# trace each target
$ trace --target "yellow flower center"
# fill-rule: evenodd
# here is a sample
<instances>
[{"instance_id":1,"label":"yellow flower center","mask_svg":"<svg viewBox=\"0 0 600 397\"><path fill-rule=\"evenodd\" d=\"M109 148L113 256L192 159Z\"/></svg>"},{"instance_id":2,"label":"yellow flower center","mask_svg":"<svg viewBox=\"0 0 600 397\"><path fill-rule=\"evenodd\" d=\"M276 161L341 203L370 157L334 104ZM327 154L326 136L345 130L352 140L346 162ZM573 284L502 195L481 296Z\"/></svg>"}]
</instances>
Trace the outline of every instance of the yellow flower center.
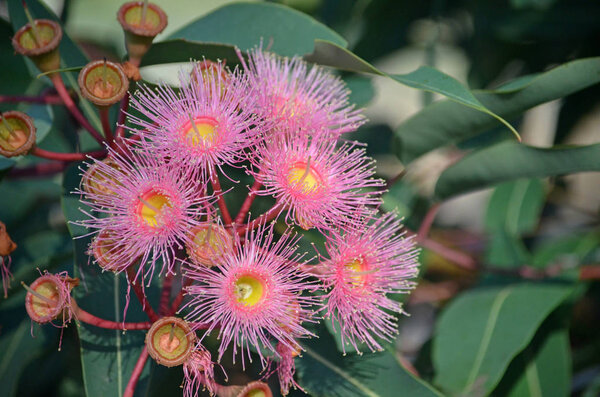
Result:
<instances>
[{"instance_id":1,"label":"yellow flower center","mask_svg":"<svg viewBox=\"0 0 600 397\"><path fill-rule=\"evenodd\" d=\"M185 353L188 347L188 339L186 335L186 331L174 324L165 324L156 331L153 336L153 343L161 355L163 357L167 359L175 359Z\"/></svg>"},{"instance_id":2,"label":"yellow flower center","mask_svg":"<svg viewBox=\"0 0 600 397\"><path fill-rule=\"evenodd\" d=\"M217 131L217 123L214 119L206 117L200 117L189 121L183 128L184 133L183 133L185 141L192 147L197 147L201 145L206 146L215 142Z\"/></svg>"},{"instance_id":3,"label":"yellow flower center","mask_svg":"<svg viewBox=\"0 0 600 397\"><path fill-rule=\"evenodd\" d=\"M140 6L135 6L128 9L125 14L125 21L129 24L135 26L150 28L150 29L154 28L160 24L160 17L158 13L148 6L144 16L143 7L140 2Z\"/></svg>"},{"instance_id":4,"label":"yellow flower center","mask_svg":"<svg viewBox=\"0 0 600 397\"><path fill-rule=\"evenodd\" d=\"M139 197L138 213L142 220L146 222L147 225L154 228L162 225L162 220L165 205L168 208L172 208L172 205L170 197L152 190Z\"/></svg>"},{"instance_id":5,"label":"yellow flower center","mask_svg":"<svg viewBox=\"0 0 600 397\"><path fill-rule=\"evenodd\" d=\"M350 285L357 286L362 286L366 284L367 274L369 274L367 266L362 258L357 258L346 264L345 267L349 275L348 279Z\"/></svg>"},{"instance_id":6,"label":"yellow flower center","mask_svg":"<svg viewBox=\"0 0 600 397\"><path fill-rule=\"evenodd\" d=\"M235 282L235 294L238 302L246 306L253 306L257 304L262 300L264 293L264 288L262 282L258 278L249 275L245 275L238 278Z\"/></svg>"},{"instance_id":7,"label":"yellow flower center","mask_svg":"<svg viewBox=\"0 0 600 397\"><path fill-rule=\"evenodd\" d=\"M322 186L322 180L320 176L311 164L310 165L310 160L307 162L297 162L288 170L288 180L289 184L299 189L303 193L308 193L318 191Z\"/></svg>"},{"instance_id":8,"label":"yellow flower center","mask_svg":"<svg viewBox=\"0 0 600 397\"><path fill-rule=\"evenodd\" d=\"M58 303L59 295L58 290L54 282L48 281L42 283L35 288L35 292L56 303L53 304L34 295L32 295L32 306L33 310L38 316L43 317L47 316L53 313L56 309Z\"/></svg>"},{"instance_id":9,"label":"yellow flower center","mask_svg":"<svg viewBox=\"0 0 600 397\"><path fill-rule=\"evenodd\" d=\"M246 395L249 397L266 397L266 395L263 390L257 389L249 391Z\"/></svg>"}]
</instances>

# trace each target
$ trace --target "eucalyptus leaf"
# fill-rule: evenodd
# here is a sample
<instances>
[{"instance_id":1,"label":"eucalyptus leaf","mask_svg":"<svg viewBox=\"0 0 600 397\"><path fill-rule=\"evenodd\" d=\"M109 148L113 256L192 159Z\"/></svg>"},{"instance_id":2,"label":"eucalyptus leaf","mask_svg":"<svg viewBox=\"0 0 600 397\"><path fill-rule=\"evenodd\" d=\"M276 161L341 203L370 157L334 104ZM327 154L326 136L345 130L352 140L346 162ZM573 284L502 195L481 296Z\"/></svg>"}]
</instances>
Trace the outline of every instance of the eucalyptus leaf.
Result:
<instances>
[{"instance_id":1,"label":"eucalyptus leaf","mask_svg":"<svg viewBox=\"0 0 600 397\"><path fill-rule=\"evenodd\" d=\"M573 290L569 283L527 283L504 286L484 287L464 293L450 303L441 316L438 322L433 344L433 362L435 369L434 383L452 395L488 395L499 382L512 359L528 345L542 322Z\"/></svg>"},{"instance_id":2,"label":"eucalyptus leaf","mask_svg":"<svg viewBox=\"0 0 600 397\"><path fill-rule=\"evenodd\" d=\"M533 232L537 226L545 198L543 183L537 179L522 179L514 181L506 182L496 187L491 197L486 211L485 220L485 227L488 232L492 232L500 230L505 231L510 235L519 235Z\"/></svg>"},{"instance_id":3,"label":"eucalyptus leaf","mask_svg":"<svg viewBox=\"0 0 600 397\"><path fill-rule=\"evenodd\" d=\"M516 137L521 139L515 129L506 121L485 107L470 91L454 78L434 68L423 66L412 72L405 74L393 74L385 73L338 44L322 40L315 40L315 48L312 54L305 56L307 61L349 71L373 74L388 77L397 82L410 87L443 95L454 101L495 118L506 126Z\"/></svg>"},{"instance_id":4,"label":"eucalyptus leaf","mask_svg":"<svg viewBox=\"0 0 600 397\"><path fill-rule=\"evenodd\" d=\"M402 367L391 352L368 353L361 356L355 355L344 356L337 350L335 341L327 331L319 332L320 337L303 343L305 350L301 357L296 359L296 364L301 385L309 395L317 397L323 396L330 397L342 396L395 397L399 396L424 397L430 397L441 396L441 394L421 380L417 379Z\"/></svg>"},{"instance_id":5,"label":"eucalyptus leaf","mask_svg":"<svg viewBox=\"0 0 600 397\"><path fill-rule=\"evenodd\" d=\"M263 47L284 56L290 56L307 54L313 50L314 39L322 39L331 41L341 46L347 46L346 41L334 31L307 15L286 6L270 3L248 3L240 2L223 6L181 28L170 35L168 39L183 39L208 43L221 43L239 47L243 51L256 47L262 43Z\"/></svg>"},{"instance_id":6,"label":"eucalyptus leaf","mask_svg":"<svg viewBox=\"0 0 600 397\"><path fill-rule=\"evenodd\" d=\"M546 177L588 171L600 171L600 143L586 146L559 146L551 148L539 148L513 142L503 142L493 146L473 152L449 167L440 176L435 187L435 194L438 199L446 199L452 196L483 188L503 182L523 178Z\"/></svg>"},{"instance_id":7,"label":"eucalyptus leaf","mask_svg":"<svg viewBox=\"0 0 600 397\"><path fill-rule=\"evenodd\" d=\"M562 65L538 75L522 77L495 91L472 91L476 100L496 115L509 120L536 106L571 94L600 82L600 57L576 60ZM431 104L401 124L395 133L394 143L396 154L405 164L436 148L463 141L498 125L496 120L491 116L457 104L451 101L444 100Z\"/></svg>"},{"instance_id":8,"label":"eucalyptus leaf","mask_svg":"<svg viewBox=\"0 0 600 397\"><path fill-rule=\"evenodd\" d=\"M538 341L538 335L527 349L513 360L507 372L507 376L512 375L516 377L508 388L501 384L493 395L500 397L519 397L523 396L538 397L550 396L555 397L566 397L570 395L571 373L571 361L568 331L564 329L558 329L546 335L539 335L544 338Z\"/></svg>"}]
</instances>

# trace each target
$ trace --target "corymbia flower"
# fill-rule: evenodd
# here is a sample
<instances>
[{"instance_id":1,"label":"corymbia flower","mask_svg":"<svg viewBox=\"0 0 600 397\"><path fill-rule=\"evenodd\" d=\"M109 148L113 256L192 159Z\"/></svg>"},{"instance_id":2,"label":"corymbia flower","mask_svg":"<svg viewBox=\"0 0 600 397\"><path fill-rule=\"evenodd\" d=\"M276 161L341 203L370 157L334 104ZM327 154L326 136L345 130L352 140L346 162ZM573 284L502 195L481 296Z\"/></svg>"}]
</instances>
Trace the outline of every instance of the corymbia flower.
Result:
<instances>
[{"instance_id":1,"label":"corymbia flower","mask_svg":"<svg viewBox=\"0 0 600 397\"><path fill-rule=\"evenodd\" d=\"M256 143L263 132L263 123L251 111L251 98L246 79L240 76L237 70L231 73L226 72L222 64L214 64L211 73L203 73L196 66L192 73L194 77L189 82L182 73L180 77L182 88L178 94L170 87L162 85L156 90L143 86L131 100L133 108L140 112L144 118L129 114L129 120L141 129L133 131L149 141L146 146L156 154L169 157L178 162L190 163L199 168L204 178L213 167L219 167L224 164L234 165L245 159L244 149Z\"/></svg>"},{"instance_id":2,"label":"corymbia flower","mask_svg":"<svg viewBox=\"0 0 600 397\"><path fill-rule=\"evenodd\" d=\"M366 121L360 110L355 110L354 105L350 105L348 99L350 92L343 81L320 66L309 67L300 57L284 58L257 48L249 51L249 58L247 62L238 50L238 55L251 82L256 111L265 119L274 121L289 128L302 135L324 134L336 138L343 133L355 130Z\"/></svg>"},{"instance_id":3,"label":"corymbia flower","mask_svg":"<svg viewBox=\"0 0 600 397\"><path fill-rule=\"evenodd\" d=\"M295 368L294 358L298 356L300 351L300 347L294 348L290 348L289 346L282 344L278 344L276 349L280 357L280 359L277 365L277 372L280 384L280 388L281 394L285 396L289 393L290 387L293 387L304 391L296 381L294 380Z\"/></svg>"},{"instance_id":4,"label":"corymbia flower","mask_svg":"<svg viewBox=\"0 0 600 397\"><path fill-rule=\"evenodd\" d=\"M183 387L183 397L193 397L197 396L200 390L207 389L211 396L217 394L217 385L214 378L214 369L215 363L212 361L210 352L203 347L199 342L183 365L184 378Z\"/></svg>"},{"instance_id":5,"label":"corymbia flower","mask_svg":"<svg viewBox=\"0 0 600 397\"><path fill-rule=\"evenodd\" d=\"M325 309L328 315L337 321L341 328L343 344L349 343L358 351L357 343L364 342L372 351L382 349L376 338L388 340L397 332L396 318L391 312L403 314L402 305L387 295L407 293L415 286L412 280L418 273L417 250L413 239L404 237L400 220L396 218L394 213L388 213L377 219L365 220L362 225L351 227L342 232L332 232L326 246L330 259L323 264L324 270L323 280L326 288L330 288Z\"/></svg>"},{"instance_id":6,"label":"corymbia flower","mask_svg":"<svg viewBox=\"0 0 600 397\"><path fill-rule=\"evenodd\" d=\"M119 153L110 149L111 162L95 161L92 166L96 170L88 179L84 178L81 193L82 197L81 201L91 207L91 210L81 209L89 218L76 223L97 230L98 235L90 248L100 265L104 268L118 272L123 271L134 262L135 258L141 258L141 265L137 275L152 277L156 262L161 259L164 266L171 272L176 248L182 248L192 240L191 230L201 223L199 219L204 213L210 199L204 195L205 187L194 177L194 170L175 162L169 162L134 149ZM93 186L102 185L103 189L90 189L85 183ZM108 258L113 263L105 263ZM150 267L144 267L148 261ZM110 190L111 194L104 193Z\"/></svg>"},{"instance_id":7,"label":"corymbia flower","mask_svg":"<svg viewBox=\"0 0 600 397\"><path fill-rule=\"evenodd\" d=\"M233 342L234 360L239 347L241 351L242 362L245 366L245 357L250 358L250 346L256 348L264 366L266 361L260 348L276 352L271 343L272 340L291 346L297 346L293 338L312 335L301 325L305 321L310 321L313 313L309 308L315 301L315 297L299 296L304 291L314 290L316 286L307 280L308 276L300 270L299 260L303 257L295 253L298 237L286 232L275 243L273 225L247 233L243 246L240 240L236 240L235 250L232 254L224 256L220 266L211 268L199 267L188 270L186 276L193 280L194 284L188 288L187 292L191 299L186 306L191 310L185 319L194 323L208 323L207 334L217 329L221 341L218 358L220 360L228 346ZM296 321L289 321L293 316Z\"/></svg>"},{"instance_id":8,"label":"corymbia flower","mask_svg":"<svg viewBox=\"0 0 600 397\"><path fill-rule=\"evenodd\" d=\"M270 138L260 151L260 160L255 163L255 176L265 187L258 194L274 196L282 208L288 210L288 217L305 229L313 227L323 229L342 223L366 206L378 205L380 203L379 192L374 190L384 186L381 180L372 178L374 171L373 161L365 155L364 149L358 149L350 142L336 148L335 142L328 139L313 139L289 134Z\"/></svg>"},{"instance_id":9,"label":"corymbia flower","mask_svg":"<svg viewBox=\"0 0 600 397\"><path fill-rule=\"evenodd\" d=\"M10 270L11 259L10 255L17 247L16 243L14 243L7 232L6 227L4 223L0 222L0 269L4 294L5 299L7 297L7 293L10 283L10 279L12 276Z\"/></svg>"}]
</instances>

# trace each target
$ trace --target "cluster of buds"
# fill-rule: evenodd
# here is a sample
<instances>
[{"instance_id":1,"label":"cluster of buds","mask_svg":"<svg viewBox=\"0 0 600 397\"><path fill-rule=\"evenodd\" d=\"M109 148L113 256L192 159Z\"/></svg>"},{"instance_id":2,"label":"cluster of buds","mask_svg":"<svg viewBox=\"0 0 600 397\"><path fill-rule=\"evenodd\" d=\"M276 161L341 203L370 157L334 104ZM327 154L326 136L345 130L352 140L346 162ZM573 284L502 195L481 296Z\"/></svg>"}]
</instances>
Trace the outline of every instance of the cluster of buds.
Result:
<instances>
[{"instance_id":1,"label":"cluster of buds","mask_svg":"<svg viewBox=\"0 0 600 397\"><path fill-rule=\"evenodd\" d=\"M161 365L182 365L185 374L184 395L195 396L201 387L220 396L272 395L264 383L254 382L246 386L223 386L215 383L215 363L202 342L207 335L217 334L220 344L215 356L217 364L229 348L244 366L257 354L264 370L276 360L282 395L298 385L294 379L295 360L303 350L301 339L314 336L311 326L323 318L340 326L341 340L358 351L361 343L372 351L381 350L380 340L390 340L397 332L396 315L403 313L402 306L389 295L407 293L413 288L418 266L414 240L403 236L401 223L394 213L378 215L384 181L374 178L375 162L366 155L364 145L344 138L367 121L361 111L349 103L349 92L343 80L321 67L308 64L298 57L285 58L257 47L229 62L241 65L231 68L222 61L194 61L191 73L180 72L178 90L164 84L154 88L138 84L136 93L128 99L129 78L139 79L137 69L154 36L166 27L166 14L155 5L133 1L122 6L117 17L124 29L130 62L124 66L105 61L90 62L78 75L82 95L97 106L102 118L106 147L105 154L84 164L79 190L85 218L75 223L93 231L88 253L103 270L126 273L139 298L145 301L143 287L158 274L169 279L179 274L187 303L173 302L173 307L147 312L153 323L130 323L129 329L148 329L145 352ZM92 317L71 303L65 275L62 284L45 274L30 290L27 312L40 323L63 316L63 326L73 314L83 320ZM26 150L35 128L25 119L6 113L0 126L1 149ZM55 49L61 30L37 20L15 36L16 43L26 50ZM320 233L326 242L326 254L313 255L297 250L305 229ZM242 169L255 180L251 187L223 190L219 181L236 169ZM121 108L128 122L115 137L108 122L108 108L120 101L133 109ZM242 189L247 195L236 216L232 216L225 196ZM267 197L274 205L256 218L249 211L256 197ZM44 57L36 64L45 71L58 67ZM110 321L94 320L97 325L116 327Z\"/></svg>"}]
</instances>

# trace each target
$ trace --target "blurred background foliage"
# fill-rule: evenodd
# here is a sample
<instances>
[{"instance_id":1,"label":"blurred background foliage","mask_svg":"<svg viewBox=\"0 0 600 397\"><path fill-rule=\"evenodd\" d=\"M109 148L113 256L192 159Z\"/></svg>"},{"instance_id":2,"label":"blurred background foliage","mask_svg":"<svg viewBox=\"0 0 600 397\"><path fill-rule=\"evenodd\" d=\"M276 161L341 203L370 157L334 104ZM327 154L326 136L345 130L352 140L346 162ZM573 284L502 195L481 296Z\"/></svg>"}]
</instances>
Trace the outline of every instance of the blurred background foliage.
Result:
<instances>
[{"instance_id":1,"label":"blurred background foliage","mask_svg":"<svg viewBox=\"0 0 600 397\"><path fill-rule=\"evenodd\" d=\"M600 54L600 3L588 0L422 1L384 0L274 0L308 14L343 36L352 52L387 73L408 73L425 64L442 71L469 86L484 105L513 123L527 144L543 150L517 145L508 130L493 119L431 93L393 83L389 78L342 73L353 91L352 100L365 108L370 122L350 137L368 143L368 153L377 159L378 174L390 182L382 210L400 212L410 230L417 231L428 214L436 216L430 234L423 240L422 265L419 286L405 302L410 317L400 318L400 335L387 356L343 356L325 329L321 340L307 343L309 349L297 363L300 382L311 395L328 396L367 395L394 396L596 396L600 394L600 288L596 270L599 263L600 156L600 58L568 63ZM31 326L24 309L24 292L14 281L8 299L0 301L0 396L65 396L100 395L83 381L100 369L80 354L81 336L73 325L65 329L61 352L57 351L60 329ZM41 270L73 272L73 246L60 201L73 185L61 176L34 179L10 169L13 162L0 158L0 172L6 174L0 185L0 217L19 246L12 259L16 281L31 282ZM122 33L115 16L121 0L46 1L61 19L67 32L91 59L121 60L125 55ZM0 68L0 95L36 94L50 87L45 79L32 79L36 68L13 53L9 39L13 33L8 13L21 3L0 1L0 47L3 58ZM36 116L37 131L44 131L44 148L60 151L87 149L93 142L77 134L69 117L61 107L21 104L17 108ZM169 16L169 26L157 39L164 40L204 14L233 1L156 0ZM179 393L180 372L151 366L140 394ZM142 76L150 82L174 80L179 64L143 67ZM21 158L19 167L31 166L40 160ZM100 364L112 360L109 355L98 358ZM0 102L2 112L15 107ZM587 145L574 153L570 145ZM73 58L74 66L84 62Z\"/></svg>"}]
</instances>

